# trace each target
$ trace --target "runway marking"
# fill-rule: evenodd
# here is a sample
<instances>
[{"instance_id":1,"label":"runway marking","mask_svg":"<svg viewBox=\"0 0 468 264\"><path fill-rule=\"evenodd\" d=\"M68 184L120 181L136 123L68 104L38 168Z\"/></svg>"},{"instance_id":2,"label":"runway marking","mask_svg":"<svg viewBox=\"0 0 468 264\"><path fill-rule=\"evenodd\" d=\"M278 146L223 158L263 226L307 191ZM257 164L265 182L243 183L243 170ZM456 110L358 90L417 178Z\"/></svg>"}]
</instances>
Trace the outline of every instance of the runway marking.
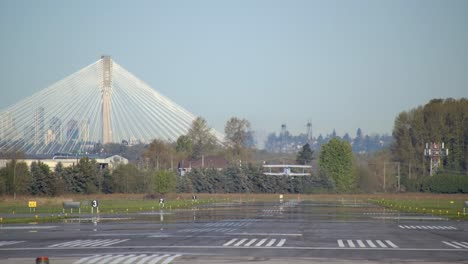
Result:
<instances>
[{"instance_id":1,"label":"runway marking","mask_svg":"<svg viewBox=\"0 0 468 264\"><path fill-rule=\"evenodd\" d=\"M276 241L276 239L272 239L267 243L266 247L271 247Z\"/></svg>"},{"instance_id":2,"label":"runway marking","mask_svg":"<svg viewBox=\"0 0 468 264\"><path fill-rule=\"evenodd\" d=\"M468 249L468 242L460 242L454 241L446 242L448 241L443 241L441 242L449 246L454 248L459 249L463 248Z\"/></svg>"},{"instance_id":3,"label":"runway marking","mask_svg":"<svg viewBox=\"0 0 468 264\"><path fill-rule=\"evenodd\" d=\"M339 240L337 241L340 248L344 248L345 246L342 240Z\"/></svg>"},{"instance_id":4,"label":"runway marking","mask_svg":"<svg viewBox=\"0 0 468 264\"><path fill-rule=\"evenodd\" d=\"M54 244L50 246L47 247L49 248L64 248L85 247L105 247L119 243L121 243L130 240L128 239L99 239L95 240L76 240L62 243Z\"/></svg>"},{"instance_id":5,"label":"runway marking","mask_svg":"<svg viewBox=\"0 0 468 264\"><path fill-rule=\"evenodd\" d=\"M235 246L239 246L247 240L249 239L241 239L240 241L233 245Z\"/></svg>"},{"instance_id":6,"label":"runway marking","mask_svg":"<svg viewBox=\"0 0 468 264\"><path fill-rule=\"evenodd\" d=\"M5 226L0 228L0 229L5 230L21 230L38 229L49 229L58 227L56 226L40 226L30 225L28 226Z\"/></svg>"},{"instance_id":7,"label":"runway marking","mask_svg":"<svg viewBox=\"0 0 468 264\"><path fill-rule=\"evenodd\" d=\"M249 246L253 244L253 243L257 241L257 239L251 239L249 242L244 245L245 246Z\"/></svg>"},{"instance_id":8,"label":"runway marking","mask_svg":"<svg viewBox=\"0 0 468 264\"><path fill-rule=\"evenodd\" d=\"M377 246L371 241L373 240L366 240L367 244L372 248L376 248Z\"/></svg>"},{"instance_id":9,"label":"runway marking","mask_svg":"<svg viewBox=\"0 0 468 264\"><path fill-rule=\"evenodd\" d=\"M24 242L26 241L0 241L0 246L12 245L15 244Z\"/></svg>"},{"instance_id":10,"label":"runway marking","mask_svg":"<svg viewBox=\"0 0 468 264\"><path fill-rule=\"evenodd\" d=\"M208 232L218 232L225 233L232 232L238 230L235 228L193 228L191 229L182 229L177 231L180 232L191 233Z\"/></svg>"},{"instance_id":11,"label":"runway marking","mask_svg":"<svg viewBox=\"0 0 468 264\"><path fill-rule=\"evenodd\" d=\"M267 239L263 239L254 246L259 247L267 241Z\"/></svg>"},{"instance_id":12,"label":"runway marking","mask_svg":"<svg viewBox=\"0 0 468 264\"><path fill-rule=\"evenodd\" d=\"M398 246L396 246L393 242L389 240L385 240L385 242L393 248L398 248Z\"/></svg>"},{"instance_id":13,"label":"runway marking","mask_svg":"<svg viewBox=\"0 0 468 264\"><path fill-rule=\"evenodd\" d=\"M243 232L245 233L227 233L227 235L247 236L298 236L298 237L302 236L302 234L286 233L247 233Z\"/></svg>"},{"instance_id":14,"label":"runway marking","mask_svg":"<svg viewBox=\"0 0 468 264\"><path fill-rule=\"evenodd\" d=\"M228 246L236 241L237 241L237 239L233 239L229 241L226 243L222 245L224 246Z\"/></svg>"},{"instance_id":15,"label":"runway marking","mask_svg":"<svg viewBox=\"0 0 468 264\"><path fill-rule=\"evenodd\" d=\"M366 247L364 243L363 244L362 240L357 240L358 245L361 247Z\"/></svg>"},{"instance_id":16,"label":"runway marking","mask_svg":"<svg viewBox=\"0 0 468 264\"><path fill-rule=\"evenodd\" d=\"M396 248L400 248L390 240L383 240L385 241L379 240L374 240L376 241L369 240L365 240L365 244L363 240L354 240L356 241L350 240L337 240L338 246L340 248L369 248L366 246L368 246L372 249L381 248L388 249L390 245L390 247L395 249Z\"/></svg>"},{"instance_id":17,"label":"runway marking","mask_svg":"<svg viewBox=\"0 0 468 264\"><path fill-rule=\"evenodd\" d=\"M280 242L275 246L278 247L282 247L286 241L286 239L281 239Z\"/></svg>"},{"instance_id":18,"label":"runway marking","mask_svg":"<svg viewBox=\"0 0 468 264\"><path fill-rule=\"evenodd\" d=\"M258 241L260 239L255 238L251 239L245 238L242 239L234 238L223 244L223 247L233 246L236 247L249 247L253 246L258 248L264 245L262 248L278 247L282 247L285 243L287 239L282 239L275 245L277 241L277 239L269 239L265 238ZM255 245L253 243L257 242ZM264 243L267 242L266 244Z\"/></svg>"},{"instance_id":19,"label":"runway marking","mask_svg":"<svg viewBox=\"0 0 468 264\"><path fill-rule=\"evenodd\" d=\"M368 248L370 247L362 248L352 248L346 247L342 248L338 247L310 247L284 246L282 247L260 247L259 249L267 250L270 249L293 250L368 250L375 251L382 250L405 251L438 252L442 251L447 252L467 252L467 250L463 248L458 249L456 248L406 248ZM152 249L156 250L175 249L203 249L207 250L218 249L229 249L229 247L221 246L173 246L169 245L153 246L136 246L131 246L132 250L145 250ZM45 249L50 250L63 250L67 251L72 250L89 250L89 247L71 247L73 248L65 247L28 247L22 248L0 248L0 252L3 251L38 251L43 252ZM128 250L130 246L110 246L102 249ZM250 249L253 247L234 247L237 249Z\"/></svg>"},{"instance_id":20,"label":"runway marking","mask_svg":"<svg viewBox=\"0 0 468 264\"><path fill-rule=\"evenodd\" d=\"M372 213L364 213L364 215L377 216L392 216L397 215L397 212L374 212Z\"/></svg>"},{"instance_id":21,"label":"runway marking","mask_svg":"<svg viewBox=\"0 0 468 264\"><path fill-rule=\"evenodd\" d=\"M399 228L406 229L417 229L422 230L420 229L443 230L457 230L457 228L453 226L437 226L419 225L414 225L416 226L410 225L398 225Z\"/></svg>"},{"instance_id":22,"label":"runway marking","mask_svg":"<svg viewBox=\"0 0 468 264\"><path fill-rule=\"evenodd\" d=\"M249 226L252 224L248 222L237 222L239 223L233 222L216 222L214 223L207 223L203 226L210 227L231 227L235 226L238 227L245 226Z\"/></svg>"},{"instance_id":23,"label":"runway marking","mask_svg":"<svg viewBox=\"0 0 468 264\"><path fill-rule=\"evenodd\" d=\"M130 264L134 263L139 264L154 264L158 263L163 264L169 264L175 259L182 255L176 254L168 254L160 255L156 254L152 255L140 254L142 255L95 255L79 259L72 264L105 264L103 263L112 264L122 263L125 264Z\"/></svg>"}]
</instances>

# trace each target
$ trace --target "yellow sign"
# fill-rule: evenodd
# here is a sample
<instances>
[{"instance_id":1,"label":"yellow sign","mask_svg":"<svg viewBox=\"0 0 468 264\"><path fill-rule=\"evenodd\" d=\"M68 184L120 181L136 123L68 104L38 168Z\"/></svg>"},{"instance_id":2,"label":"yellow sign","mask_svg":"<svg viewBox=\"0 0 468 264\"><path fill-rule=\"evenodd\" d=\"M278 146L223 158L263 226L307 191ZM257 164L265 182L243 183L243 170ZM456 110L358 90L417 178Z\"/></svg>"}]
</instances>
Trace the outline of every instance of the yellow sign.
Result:
<instances>
[{"instance_id":1,"label":"yellow sign","mask_svg":"<svg viewBox=\"0 0 468 264\"><path fill-rule=\"evenodd\" d=\"M36 208L37 206L37 205L36 201L30 201L28 202L29 208Z\"/></svg>"}]
</instances>

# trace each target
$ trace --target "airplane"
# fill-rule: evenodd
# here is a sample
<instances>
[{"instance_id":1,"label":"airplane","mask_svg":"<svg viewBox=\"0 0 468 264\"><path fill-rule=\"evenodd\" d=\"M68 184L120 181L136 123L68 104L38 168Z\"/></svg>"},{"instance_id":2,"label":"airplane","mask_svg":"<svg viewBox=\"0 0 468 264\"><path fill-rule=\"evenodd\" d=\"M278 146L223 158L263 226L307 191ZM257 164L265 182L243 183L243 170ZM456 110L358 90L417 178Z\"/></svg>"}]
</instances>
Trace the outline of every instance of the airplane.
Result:
<instances>
[{"instance_id":1,"label":"airplane","mask_svg":"<svg viewBox=\"0 0 468 264\"><path fill-rule=\"evenodd\" d=\"M309 165L263 165L263 168L268 168L270 172L265 172L262 174L269 176L293 176L291 177L300 176L309 176L312 174L305 172L306 169L310 169L313 167ZM291 172L291 168L302 168L302 173ZM283 168L283 172L272 172L272 168L275 169L279 168Z\"/></svg>"}]
</instances>

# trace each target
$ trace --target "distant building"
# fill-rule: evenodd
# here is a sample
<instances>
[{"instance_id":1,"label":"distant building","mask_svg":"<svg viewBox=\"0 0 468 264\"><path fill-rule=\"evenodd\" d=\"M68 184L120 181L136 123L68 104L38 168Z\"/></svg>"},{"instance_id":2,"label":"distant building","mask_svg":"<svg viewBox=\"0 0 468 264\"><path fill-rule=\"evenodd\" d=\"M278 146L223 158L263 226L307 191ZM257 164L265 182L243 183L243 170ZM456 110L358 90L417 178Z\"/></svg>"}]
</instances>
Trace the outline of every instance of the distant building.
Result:
<instances>
[{"instance_id":1,"label":"distant building","mask_svg":"<svg viewBox=\"0 0 468 264\"><path fill-rule=\"evenodd\" d=\"M56 141L56 136L55 132L51 129L48 129L45 134L45 144L47 145L52 143Z\"/></svg>"},{"instance_id":2,"label":"distant building","mask_svg":"<svg viewBox=\"0 0 468 264\"><path fill-rule=\"evenodd\" d=\"M37 162L39 161L49 166L49 168L53 171L59 162L62 163L63 167L68 167L72 166L77 165L81 157L71 156L55 156L51 159L20 159L16 161L21 162L25 162L29 167L33 162ZM125 158L118 155L115 155L107 157L103 158L104 157L89 158L96 160L96 163L102 168L108 168L111 170L120 164L128 164L128 159ZM8 159L0 159L0 168L6 167L6 164L12 160Z\"/></svg>"},{"instance_id":3,"label":"distant building","mask_svg":"<svg viewBox=\"0 0 468 264\"><path fill-rule=\"evenodd\" d=\"M87 142L91 139L90 138L89 121L87 120L81 120L79 126L79 140L83 142Z\"/></svg>"},{"instance_id":4,"label":"distant building","mask_svg":"<svg viewBox=\"0 0 468 264\"><path fill-rule=\"evenodd\" d=\"M62 121L57 117L55 116L51 119L49 128L55 136L55 141L59 142L61 143L63 139L62 136Z\"/></svg>"},{"instance_id":5,"label":"distant building","mask_svg":"<svg viewBox=\"0 0 468 264\"><path fill-rule=\"evenodd\" d=\"M225 158L217 156L201 156L203 157L199 159L185 160L180 161L178 167L179 175L184 175L189 172L193 169L207 168L211 168L215 169L220 170L227 168L229 166L229 162Z\"/></svg>"},{"instance_id":6,"label":"distant building","mask_svg":"<svg viewBox=\"0 0 468 264\"><path fill-rule=\"evenodd\" d=\"M74 141L78 140L79 136L79 130L78 123L76 120L72 119L67 122L66 131L66 141Z\"/></svg>"},{"instance_id":7,"label":"distant building","mask_svg":"<svg viewBox=\"0 0 468 264\"><path fill-rule=\"evenodd\" d=\"M13 138L14 134L15 133L12 133L14 129L13 119L11 113L9 112L1 112L0 115L0 141L3 140L10 140Z\"/></svg>"},{"instance_id":8,"label":"distant building","mask_svg":"<svg viewBox=\"0 0 468 264\"><path fill-rule=\"evenodd\" d=\"M45 131L44 121L45 113L45 108L43 107L38 107L34 113L34 145L42 144L43 142Z\"/></svg>"}]
</instances>

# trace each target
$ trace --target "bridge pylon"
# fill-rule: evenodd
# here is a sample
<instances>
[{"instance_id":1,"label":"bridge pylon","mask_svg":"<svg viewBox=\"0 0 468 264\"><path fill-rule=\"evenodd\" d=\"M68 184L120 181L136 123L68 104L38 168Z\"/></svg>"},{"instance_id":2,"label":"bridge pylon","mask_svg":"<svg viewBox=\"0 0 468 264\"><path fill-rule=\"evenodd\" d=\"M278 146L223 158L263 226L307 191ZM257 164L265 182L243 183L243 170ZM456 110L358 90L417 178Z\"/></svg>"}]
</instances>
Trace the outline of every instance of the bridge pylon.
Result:
<instances>
[{"instance_id":1,"label":"bridge pylon","mask_svg":"<svg viewBox=\"0 0 468 264\"><path fill-rule=\"evenodd\" d=\"M105 144L112 142L111 119L111 104L112 82L112 61L110 56L101 56L102 70L102 82L101 86L102 100L102 143Z\"/></svg>"}]
</instances>

